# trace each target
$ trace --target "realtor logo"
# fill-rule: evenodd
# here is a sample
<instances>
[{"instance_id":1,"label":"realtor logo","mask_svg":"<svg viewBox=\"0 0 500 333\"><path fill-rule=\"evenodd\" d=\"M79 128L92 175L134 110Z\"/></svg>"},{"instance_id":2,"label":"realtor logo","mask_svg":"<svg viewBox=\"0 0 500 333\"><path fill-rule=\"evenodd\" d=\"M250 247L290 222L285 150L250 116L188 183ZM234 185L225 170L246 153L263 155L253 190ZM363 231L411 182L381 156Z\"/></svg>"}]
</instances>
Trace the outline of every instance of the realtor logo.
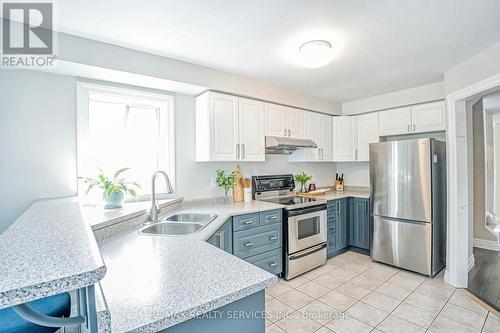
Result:
<instances>
[{"instance_id":1,"label":"realtor logo","mask_svg":"<svg viewBox=\"0 0 500 333\"><path fill-rule=\"evenodd\" d=\"M55 58L54 51L53 12L53 2L37 2L33 3L15 2L4 2L2 5L2 59L1 63L3 67L43 67L52 66Z\"/></svg>"}]
</instances>

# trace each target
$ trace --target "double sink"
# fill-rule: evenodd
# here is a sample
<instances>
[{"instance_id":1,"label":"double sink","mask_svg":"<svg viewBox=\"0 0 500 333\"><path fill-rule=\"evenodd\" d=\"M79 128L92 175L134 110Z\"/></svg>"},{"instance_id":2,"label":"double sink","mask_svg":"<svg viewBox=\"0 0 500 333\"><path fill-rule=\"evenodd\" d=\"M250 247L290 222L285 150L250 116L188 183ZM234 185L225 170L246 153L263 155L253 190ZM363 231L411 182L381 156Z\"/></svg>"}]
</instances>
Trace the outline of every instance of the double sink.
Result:
<instances>
[{"instance_id":1,"label":"double sink","mask_svg":"<svg viewBox=\"0 0 500 333\"><path fill-rule=\"evenodd\" d=\"M143 228L140 232L145 235L182 235L194 233L198 231L217 218L218 216L215 214L187 213L179 213L167 217Z\"/></svg>"}]
</instances>

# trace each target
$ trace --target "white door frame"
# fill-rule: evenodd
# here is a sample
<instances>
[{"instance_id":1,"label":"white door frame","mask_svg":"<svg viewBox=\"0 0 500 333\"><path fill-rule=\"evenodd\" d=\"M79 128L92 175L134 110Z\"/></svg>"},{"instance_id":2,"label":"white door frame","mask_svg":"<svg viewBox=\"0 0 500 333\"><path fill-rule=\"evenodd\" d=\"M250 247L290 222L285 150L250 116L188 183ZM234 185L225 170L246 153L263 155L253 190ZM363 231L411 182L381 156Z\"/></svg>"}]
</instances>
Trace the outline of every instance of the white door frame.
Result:
<instances>
[{"instance_id":1,"label":"white door frame","mask_svg":"<svg viewBox=\"0 0 500 333\"><path fill-rule=\"evenodd\" d=\"M460 127L460 120L457 116L458 112L465 111L465 101L477 95L488 91L492 89L500 87L500 73L489 78L447 95L446 99L447 105L447 184L447 250L445 278L446 282L458 288L466 288L468 285L468 267L469 231L468 226L470 222L468 216L469 202L462 199L467 197L467 180L459 176L466 175L467 165L462 163L463 159L459 154L460 148L467 144L464 129Z\"/></svg>"}]
</instances>

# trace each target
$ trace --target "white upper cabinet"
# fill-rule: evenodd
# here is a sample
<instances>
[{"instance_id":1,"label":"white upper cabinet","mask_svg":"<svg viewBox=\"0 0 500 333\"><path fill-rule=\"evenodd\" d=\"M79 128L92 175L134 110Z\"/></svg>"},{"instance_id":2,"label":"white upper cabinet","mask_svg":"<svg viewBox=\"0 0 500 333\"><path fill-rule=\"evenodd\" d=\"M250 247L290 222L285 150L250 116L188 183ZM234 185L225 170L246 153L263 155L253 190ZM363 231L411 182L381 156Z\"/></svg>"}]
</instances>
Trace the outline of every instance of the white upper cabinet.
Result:
<instances>
[{"instance_id":1,"label":"white upper cabinet","mask_svg":"<svg viewBox=\"0 0 500 333\"><path fill-rule=\"evenodd\" d=\"M265 161L265 137L264 128L265 118L264 103L246 98L239 98L239 110L238 114L239 120L239 142L241 146L240 160L245 161Z\"/></svg>"},{"instance_id":2,"label":"white upper cabinet","mask_svg":"<svg viewBox=\"0 0 500 333\"><path fill-rule=\"evenodd\" d=\"M446 114L445 109L445 105L444 101L439 101L439 102L416 105L411 107L412 111L412 131L415 133L427 132L440 131L444 131L446 127L446 119L445 121Z\"/></svg>"},{"instance_id":3,"label":"white upper cabinet","mask_svg":"<svg viewBox=\"0 0 500 333\"><path fill-rule=\"evenodd\" d=\"M344 116L339 116L337 117L333 117L333 160L341 162L342 161L355 161L357 152L357 138L356 121L356 117Z\"/></svg>"},{"instance_id":4,"label":"white upper cabinet","mask_svg":"<svg viewBox=\"0 0 500 333\"><path fill-rule=\"evenodd\" d=\"M312 140L317 144L318 148L304 149L299 149L289 156L289 162L295 162L327 161L332 161L333 157L332 120L332 116L307 111L303 111L303 137Z\"/></svg>"},{"instance_id":5,"label":"white upper cabinet","mask_svg":"<svg viewBox=\"0 0 500 333\"><path fill-rule=\"evenodd\" d=\"M412 120L410 107L401 107L403 108L398 108L379 112L379 135L382 136L395 135L406 134L411 132L411 120Z\"/></svg>"},{"instance_id":6,"label":"white upper cabinet","mask_svg":"<svg viewBox=\"0 0 500 333\"><path fill-rule=\"evenodd\" d=\"M372 113L364 114L357 116L357 145L358 149L357 154L357 161L369 161L369 144L379 142L379 116L377 112Z\"/></svg>"},{"instance_id":7,"label":"white upper cabinet","mask_svg":"<svg viewBox=\"0 0 500 333\"><path fill-rule=\"evenodd\" d=\"M206 92L196 98L196 161L265 161L264 125L264 106L262 102L241 98L235 96L212 92Z\"/></svg>"},{"instance_id":8,"label":"white upper cabinet","mask_svg":"<svg viewBox=\"0 0 500 333\"><path fill-rule=\"evenodd\" d=\"M446 124L445 120L446 116L445 104L442 100L438 102L428 103L406 107L382 111L379 112L379 124L380 128L379 135L382 136L397 135L413 133L418 133L438 131L444 131L446 128Z\"/></svg>"},{"instance_id":9,"label":"white upper cabinet","mask_svg":"<svg viewBox=\"0 0 500 333\"><path fill-rule=\"evenodd\" d=\"M333 161L333 125L332 116L325 115L320 113L318 116L320 132L319 146L320 145L319 157L321 161L327 161L325 162Z\"/></svg>"},{"instance_id":10,"label":"white upper cabinet","mask_svg":"<svg viewBox=\"0 0 500 333\"><path fill-rule=\"evenodd\" d=\"M287 128L287 124L288 112L287 107L279 105L269 103L265 103L265 136L277 136L281 137L288 136Z\"/></svg>"},{"instance_id":11,"label":"white upper cabinet","mask_svg":"<svg viewBox=\"0 0 500 333\"><path fill-rule=\"evenodd\" d=\"M302 110L269 103L265 103L265 136L274 136L298 138L304 138L304 111Z\"/></svg>"},{"instance_id":12,"label":"white upper cabinet","mask_svg":"<svg viewBox=\"0 0 500 333\"><path fill-rule=\"evenodd\" d=\"M298 109L292 108L288 108L288 117L287 126L288 136L294 138L303 138L304 136L304 115L305 111Z\"/></svg>"}]
</instances>

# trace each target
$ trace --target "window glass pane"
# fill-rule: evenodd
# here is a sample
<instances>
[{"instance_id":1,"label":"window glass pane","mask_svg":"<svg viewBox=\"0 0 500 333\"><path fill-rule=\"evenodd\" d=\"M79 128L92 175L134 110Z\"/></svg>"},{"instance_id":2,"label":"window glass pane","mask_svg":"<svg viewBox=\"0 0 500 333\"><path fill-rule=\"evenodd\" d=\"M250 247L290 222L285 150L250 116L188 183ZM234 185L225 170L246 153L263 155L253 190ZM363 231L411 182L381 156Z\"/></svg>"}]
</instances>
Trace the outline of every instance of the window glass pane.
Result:
<instances>
[{"instance_id":1,"label":"window glass pane","mask_svg":"<svg viewBox=\"0 0 500 333\"><path fill-rule=\"evenodd\" d=\"M134 105L127 102L126 98L122 98L122 103L119 95L112 95L107 98L89 99L88 144L88 156L85 157L88 170L86 176L96 176L99 166L105 174L111 176L116 170L126 167L131 169L124 174L129 181L137 181L141 186L138 192L139 196L151 193L150 182L152 173L159 169L166 170L173 183L173 176L167 166L159 163L160 155L164 156L169 147L169 142L164 142L169 133L159 133L161 128L164 132L169 126L160 125L160 113L170 111L165 107L159 108L157 100L149 104ZM157 189L159 193L167 191L163 181L159 181ZM169 120L168 116L163 116L162 121Z\"/></svg>"}]
</instances>

